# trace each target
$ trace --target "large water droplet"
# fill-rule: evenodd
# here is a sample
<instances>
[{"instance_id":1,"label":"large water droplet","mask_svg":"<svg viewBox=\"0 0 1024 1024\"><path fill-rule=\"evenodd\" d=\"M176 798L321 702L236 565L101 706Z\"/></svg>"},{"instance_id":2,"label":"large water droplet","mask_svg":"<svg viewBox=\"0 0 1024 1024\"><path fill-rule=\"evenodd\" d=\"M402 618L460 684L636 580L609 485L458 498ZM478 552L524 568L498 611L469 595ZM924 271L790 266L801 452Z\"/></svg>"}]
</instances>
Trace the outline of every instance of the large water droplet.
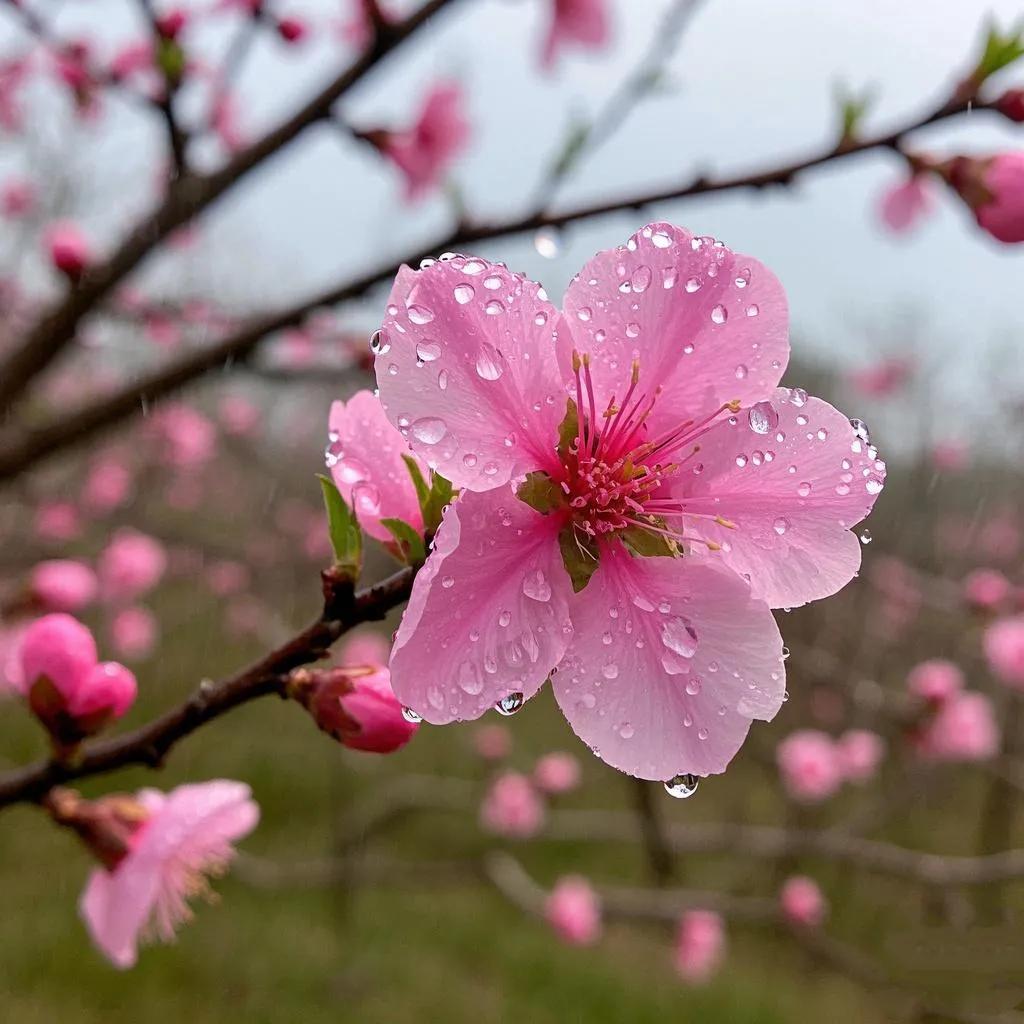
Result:
<instances>
[{"instance_id":1,"label":"large water droplet","mask_svg":"<svg viewBox=\"0 0 1024 1024\"><path fill-rule=\"evenodd\" d=\"M711 309L711 320L716 324L720 325L726 323L728 316L728 312L725 306L718 304Z\"/></svg>"},{"instance_id":2,"label":"large water droplet","mask_svg":"<svg viewBox=\"0 0 1024 1024\"><path fill-rule=\"evenodd\" d=\"M552 595L552 589L543 571L539 569L528 573L524 578L522 586L523 592L528 598L542 603L549 601Z\"/></svg>"},{"instance_id":3,"label":"large water droplet","mask_svg":"<svg viewBox=\"0 0 1024 1024\"><path fill-rule=\"evenodd\" d=\"M699 778L692 774L687 773L678 775L664 782L665 791L672 797L678 799L688 798L696 792L699 784Z\"/></svg>"},{"instance_id":4,"label":"large water droplet","mask_svg":"<svg viewBox=\"0 0 1024 1024\"><path fill-rule=\"evenodd\" d=\"M778 414L770 402L766 401L761 401L752 406L748 412L748 422L751 430L756 433L764 435L775 429L779 420Z\"/></svg>"},{"instance_id":5,"label":"large water droplet","mask_svg":"<svg viewBox=\"0 0 1024 1024\"><path fill-rule=\"evenodd\" d=\"M500 714L507 717L513 715L521 709L525 701L523 693L518 691L509 694L499 700L495 706L495 710Z\"/></svg>"},{"instance_id":6,"label":"large water droplet","mask_svg":"<svg viewBox=\"0 0 1024 1024\"><path fill-rule=\"evenodd\" d=\"M476 372L484 380L493 381L499 379L504 371L504 359L500 352L492 346L486 342L481 344L480 350L476 362Z\"/></svg>"},{"instance_id":7,"label":"large water droplet","mask_svg":"<svg viewBox=\"0 0 1024 1024\"><path fill-rule=\"evenodd\" d=\"M422 443L432 445L437 443L447 434L447 426L444 420L436 417L423 417L412 422L411 429L414 437Z\"/></svg>"},{"instance_id":8,"label":"large water droplet","mask_svg":"<svg viewBox=\"0 0 1024 1024\"><path fill-rule=\"evenodd\" d=\"M412 304L407 307L407 312L411 322L418 325L424 325L433 321L434 315L432 311L428 308L420 305Z\"/></svg>"},{"instance_id":9,"label":"large water droplet","mask_svg":"<svg viewBox=\"0 0 1024 1024\"><path fill-rule=\"evenodd\" d=\"M403 706L402 711L402 715L405 720L410 723L417 724L422 722L422 717L411 708L407 706Z\"/></svg>"},{"instance_id":10,"label":"large water droplet","mask_svg":"<svg viewBox=\"0 0 1024 1024\"><path fill-rule=\"evenodd\" d=\"M464 305L472 301L475 295L475 289L470 285L466 283L461 283L453 288L453 294L457 303Z\"/></svg>"},{"instance_id":11,"label":"large water droplet","mask_svg":"<svg viewBox=\"0 0 1024 1024\"><path fill-rule=\"evenodd\" d=\"M442 355L442 348L437 342L431 341L424 341L416 344L416 354L418 359L423 362L431 362L436 360Z\"/></svg>"},{"instance_id":12,"label":"large water droplet","mask_svg":"<svg viewBox=\"0 0 1024 1024\"><path fill-rule=\"evenodd\" d=\"M682 618L677 616L666 620L661 625L661 635L664 646L684 658L692 658L696 652L698 641L697 635L693 627Z\"/></svg>"}]
</instances>

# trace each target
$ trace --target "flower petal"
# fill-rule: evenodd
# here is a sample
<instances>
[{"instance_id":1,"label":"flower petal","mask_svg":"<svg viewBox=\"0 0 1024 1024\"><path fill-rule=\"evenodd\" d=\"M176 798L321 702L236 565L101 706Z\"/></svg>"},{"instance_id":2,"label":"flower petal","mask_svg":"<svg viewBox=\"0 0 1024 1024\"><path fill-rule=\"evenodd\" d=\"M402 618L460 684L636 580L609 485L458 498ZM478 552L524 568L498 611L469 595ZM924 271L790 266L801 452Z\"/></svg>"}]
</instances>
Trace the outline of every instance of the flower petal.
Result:
<instances>
[{"instance_id":1,"label":"flower petal","mask_svg":"<svg viewBox=\"0 0 1024 1024\"><path fill-rule=\"evenodd\" d=\"M860 565L860 543L849 530L869 513L885 480L885 469L861 425L857 430L846 417L824 401L806 397L802 391L779 388L770 399L714 427L700 441L700 473L684 470L671 489L688 511L711 517L721 516L735 524L735 529L723 528L711 519L684 519L685 530L722 544L722 551L713 555L750 580L753 594L773 607L796 607L836 592L853 578Z\"/></svg>"},{"instance_id":2,"label":"flower petal","mask_svg":"<svg viewBox=\"0 0 1024 1024\"><path fill-rule=\"evenodd\" d=\"M151 861L144 862L128 856L114 872L96 868L91 874L79 903L80 913L95 944L114 966L124 969L132 967L136 963L139 935L145 925L158 895L160 878L158 866Z\"/></svg>"},{"instance_id":3,"label":"flower petal","mask_svg":"<svg viewBox=\"0 0 1024 1024\"><path fill-rule=\"evenodd\" d=\"M557 541L558 519L539 514L515 498L509 488L482 495L466 491L449 508L435 539L434 550L418 575L394 645L390 663L392 687L400 700L428 721L439 725L458 719L475 719L508 694L520 691L527 699L534 694L560 659L572 632L568 614L569 580L562 565Z\"/></svg>"},{"instance_id":4,"label":"flower petal","mask_svg":"<svg viewBox=\"0 0 1024 1024\"><path fill-rule=\"evenodd\" d=\"M392 534L380 523L383 518L400 518L422 532L423 522L415 489L402 455L414 457L404 439L388 420L377 397L367 389L354 394L347 403L335 401L330 408L327 459L334 481L345 500L354 507L360 524L370 536L385 542L393 540Z\"/></svg>"},{"instance_id":5,"label":"flower petal","mask_svg":"<svg viewBox=\"0 0 1024 1024\"><path fill-rule=\"evenodd\" d=\"M634 234L624 246L598 253L571 282L564 299L564 329L559 331L559 357L565 376L570 370L572 349L590 353L599 413L614 395L621 400L628 384L633 360L640 359L640 389L663 388L647 423L654 436L686 419L700 419L734 398L747 404L767 396L780 380L789 358L787 302L781 285L774 274L754 259L735 253L709 237L697 238L684 229L667 223L652 223Z\"/></svg>"},{"instance_id":6,"label":"flower petal","mask_svg":"<svg viewBox=\"0 0 1024 1024\"><path fill-rule=\"evenodd\" d=\"M557 314L538 285L498 265L473 257L458 256L415 271L403 266L393 287L379 341L375 365L381 401L387 416L417 453L458 487L482 492L508 483L512 478L552 464L558 426L566 412L566 392L559 379L552 338Z\"/></svg>"},{"instance_id":7,"label":"flower petal","mask_svg":"<svg viewBox=\"0 0 1024 1024\"><path fill-rule=\"evenodd\" d=\"M688 559L634 558L617 545L602 549L601 564L587 588L571 601L575 637L552 680L555 697L577 735L610 765L640 778L666 780L680 773L704 775L722 772L743 742L752 719L771 719L784 701L785 679L781 638L770 609L750 596L749 588L732 572Z\"/></svg>"}]
</instances>

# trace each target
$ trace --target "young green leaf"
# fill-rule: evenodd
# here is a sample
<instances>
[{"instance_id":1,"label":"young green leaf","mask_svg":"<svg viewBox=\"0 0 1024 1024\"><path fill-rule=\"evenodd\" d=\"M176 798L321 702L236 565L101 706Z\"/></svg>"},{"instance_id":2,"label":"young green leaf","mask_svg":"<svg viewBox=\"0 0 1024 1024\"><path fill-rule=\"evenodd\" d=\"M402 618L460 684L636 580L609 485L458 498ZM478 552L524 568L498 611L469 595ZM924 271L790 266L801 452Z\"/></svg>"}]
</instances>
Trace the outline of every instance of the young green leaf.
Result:
<instances>
[{"instance_id":1,"label":"young green leaf","mask_svg":"<svg viewBox=\"0 0 1024 1024\"><path fill-rule=\"evenodd\" d=\"M322 490L328 518L329 534L335 558L335 564L346 572L353 580L357 579L361 568L362 554L362 535L354 511L350 509L331 479L323 475L318 475Z\"/></svg>"},{"instance_id":2,"label":"young green leaf","mask_svg":"<svg viewBox=\"0 0 1024 1024\"><path fill-rule=\"evenodd\" d=\"M401 519L395 518L386 518L381 520L381 524L390 532L395 539L402 554L408 564L413 565L420 565L427 559L423 539L415 528Z\"/></svg>"},{"instance_id":3,"label":"young green leaf","mask_svg":"<svg viewBox=\"0 0 1024 1024\"><path fill-rule=\"evenodd\" d=\"M578 593L585 588L598 566L598 548L595 539L577 533L572 526L568 526L559 533L559 545L563 563L570 577L574 592Z\"/></svg>"}]
</instances>

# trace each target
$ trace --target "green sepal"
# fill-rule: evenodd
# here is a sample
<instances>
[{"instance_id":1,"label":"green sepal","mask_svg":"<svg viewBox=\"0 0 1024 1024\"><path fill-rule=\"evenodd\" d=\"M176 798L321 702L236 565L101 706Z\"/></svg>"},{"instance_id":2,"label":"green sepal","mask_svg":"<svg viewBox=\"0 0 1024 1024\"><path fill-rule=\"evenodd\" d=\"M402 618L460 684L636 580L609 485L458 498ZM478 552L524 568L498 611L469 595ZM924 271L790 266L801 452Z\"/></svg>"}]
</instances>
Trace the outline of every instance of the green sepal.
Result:
<instances>
[{"instance_id":1,"label":"green sepal","mask_svg":"<svg viewBox=\"0 0 1024 1024\"><path fill-rule=\"evenodd\" d=\"M971 76L971 83L979 85L992 75L1015 62L1024 55L1024 21L1020 22L1017 26L1004 33L993 20L988 24L982 54Z\"/></svg>"},{"instance_id":2,"label":"green sepal","mask_svg":"<svg viewBox=\"0 0 1024 1024\"><path fill-rule=\"evenodd\" d=\"M570 524L559 533L559 546L564 566L571 580L574 593L578 593L586 587L597 568L599 563L599 553L596 541L584 534L582 538Z\"/></svg>"},{"instance_id":3,"label":"green sepal","mask_svg":"<svg viewBox=\"0 0 1024 1024\"><path fill-rule=\"evenodd\" d=\"M634 554L645 557L678 557L682 553L676 541L662 534L636 526L631 526L621 531L618 535L626 545ZM663 520L658 519L652 524L664 529L665 525Z\"/></svg>"},{"instance_id":4,"label":"green sepal","mask_svg":"<svg viewBox=\"0 0 1024 1024\"><path fill-rule=\"evenodd\" d=\"M358 579L362 561L362 536L355 513L348 505L331 479L323 475L318 475L322 490L328 519L329 534L335 559L335 566L341 569L353 581Z\"/></svg>"},{"instance_id":5,"label":"green sepal","mask_svg":"<svg viewBox=\"0 0 1024 1024\"><path fill-rule=\"evenodd\" d=\"M415 459L408 455L402 456L413 482L424 523L425 534L432 535L440 525L443 508L452 501L454 494L453 486L448 480L435 471L431 472L430 485L426 481Z\"/></svg>"},{"instance_id":6,"label":"green sepal","mask_svg":"<svg viewBox=\"0 0 1024 1024\"><path fill-rule=\"evenodd\" d=\"M542 471L536 471L528 474L516 492L517 498L544 515L564 506L565 502L565 495L559 486L552 481L548 474Z\"/></svg>"},{"instance_id":7,"label":"green sepal","mask_svg":"<svg viewBox=\"0 0 1024 1024\"><path fill-rule=\"evenodd\" d=\"M186 69L186 59L184 51L180 44L175 40L166 38L160 38L157 43L156 62L166 80L175 85L181 82Z\"/></svg>"},{"instance_id":8,"label":"green sepal","mask_svg":"<svg viewBox=\"0 0 1024 1024\"><path fill-rule=\"evenodd\" d=\"M557 450L563 461L572 448L573 443L577 440L579 429L579 415L575 401L571 398L567 399L566 413L558 428L558 441Z\"/></svg>"},{"instance_id":9,"label":"green sepal","mask_svg":"<svg viewBox=\"0 0 1024 1024\"><path fill-rule=\"evenodd\" d=\"M398 518L383 518L380 523L394 536L401 553L406 562L411 565L421 565L426 559L426 553L423 539L415 528L405 521Z\"/></svg>"},{"instance_id":10,"label":"green sepal","mask_svg":"<svg viewBox=\"0 0 1024 1024\"><path fill-rule=\"evenodd\" d=\"M839 135L840 145L855 143L860 133L861 122L875 100L875 93L871 90L867 89L858 94L850 91L840 85L836 90L836 100L839 110Z\"/></svg>"}]
</instances>

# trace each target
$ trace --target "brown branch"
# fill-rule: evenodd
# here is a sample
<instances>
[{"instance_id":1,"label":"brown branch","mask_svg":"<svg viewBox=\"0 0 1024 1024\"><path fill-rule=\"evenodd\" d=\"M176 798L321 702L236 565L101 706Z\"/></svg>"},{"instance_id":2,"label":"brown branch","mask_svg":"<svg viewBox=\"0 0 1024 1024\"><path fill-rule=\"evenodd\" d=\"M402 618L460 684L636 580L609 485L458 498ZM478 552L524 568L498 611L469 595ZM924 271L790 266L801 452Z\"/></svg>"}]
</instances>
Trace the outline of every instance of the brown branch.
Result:
<instances>
[{"instance_id":1,"label":"brown branch","mask_svg":"<svg viewBox=\"0 0 1024 1024\"><path fill-rule=\"evenodd\" d=\"M674 871L673 852L666 838L664 826L656 800L655 787L645 779L629 778L628 782L631 787L634 803L634 807L643 847L652 880L657 886L664 886L672 878Z\"/></svg>"},{"instance_id":2,"label":"brown branch","mask_svg":"<svg viewBox=\"0 0 1024 1024\"><path fill-rule=\"evenodd\" d=\"M299 324L311 310L353 299L393 277L403 263L414 265L424 258L449 249L581 221L672 200L676 201L718 192L789 185L802 172L875 149L899 147L907 134L967 111L994 109L994 103L956 99L893 131L827 149L816 154L761 171L711 179L702 176L686 184L569 208L557 213L541 211L503 221L458 225L446 236L397 262L389 261L352 280L304 300L287 309L266 316L204 350L189 355L130 384L110 396L17 435L0 446L0 480L17 475L41 459L86 441L96 432L127 417L145 404L180 389L209 371L246 360L266 335Z\"/></svg>"},{"instance_id":3,"label":"brown branch","mask_svg":"<svg viewBox=\"0 0 1024 1024\"><path fill-rule=\"evenodd\" d=\"M106 261L90 270L0 364L0 409L10 406L31 380L51 363L74 337L80 322L96 305L174 230L194 218L251 172L298 137L307 128L330 116L332 106L388 55L413 35L429 18L454 0L428 0L407 19L376 35L372 45L343 72L288 119L239 152L220 169L206 175L188 175L173 182L161 207L135 227Z\"/></svg>"},{"instance_id":4,"label":"brown branch","mask_svg":"<svg viewBox=\"0 0 1024 1024\"><path fill-rule=\"evenodd\" d=\"M377 620L408 597L414 574L408 567L362 591L354 592L350 584L337 580L329 571L324 574L324 606L321 615L295 636L240 673L216 683L203 682L191 697L151 722L127 734L87 747L80 758L72 763L46 761L0 775L0 808L22 801L38 801L52 786L138 764L158 768L174 745L204 725L240 705L262 696L283 693L286 675L291 669L322 658L339 636L359 623Z\"/></svg>"}]
</instances>

